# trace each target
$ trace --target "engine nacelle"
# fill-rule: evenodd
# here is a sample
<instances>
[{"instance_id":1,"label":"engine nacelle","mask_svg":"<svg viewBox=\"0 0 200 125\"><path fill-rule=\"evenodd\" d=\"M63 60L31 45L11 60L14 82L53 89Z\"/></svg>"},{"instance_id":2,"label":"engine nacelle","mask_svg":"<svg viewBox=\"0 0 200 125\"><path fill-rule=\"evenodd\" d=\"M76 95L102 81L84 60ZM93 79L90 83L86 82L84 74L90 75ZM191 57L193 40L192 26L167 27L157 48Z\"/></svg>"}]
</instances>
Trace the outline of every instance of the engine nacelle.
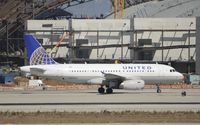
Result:
<instances>
[{"instance_id":1,"label":"engine nacelle","mask_svg":"<svg viewBox=\"0 0 200 125\"><path fill-rule=\"evenodd\" d=\"M123 82L122 82L119 87L121 89L137 90L142 89L144 88L145 82L142 80L127 80Z\"/></svg>"}]
</instances>

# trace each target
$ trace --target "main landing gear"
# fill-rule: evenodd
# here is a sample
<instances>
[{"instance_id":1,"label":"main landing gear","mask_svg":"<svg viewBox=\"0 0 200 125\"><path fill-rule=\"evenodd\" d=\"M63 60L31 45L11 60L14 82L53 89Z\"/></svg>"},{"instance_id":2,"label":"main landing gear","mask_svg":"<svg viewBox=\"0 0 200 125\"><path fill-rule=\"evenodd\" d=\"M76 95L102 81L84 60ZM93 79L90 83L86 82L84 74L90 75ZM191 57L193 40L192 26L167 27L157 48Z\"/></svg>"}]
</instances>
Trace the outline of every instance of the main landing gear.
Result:
<instances>
[{"instance_id":1,"label":"main landing gear","mask_svg":"<svg viewBox=\"0 0 200 125\"><path fill-rule=\"evenodd\" d=\"M105 90L102 84L101 87L98 88L98 92L101 94L104 94Z\"/></svg>"},{"instance_id":2,"label":"main landing gear","mask_svg":"<svg viewBox=\"0 0 200 125\"><path fill-rule=\"evenodd\" d=\"M98 91L100 94L104 94L105 92L105 90L102 84L98 89ZM108 87L106 89L106 94L110 94L113 93L113 89Z\"/></svg>"}]
</instances>

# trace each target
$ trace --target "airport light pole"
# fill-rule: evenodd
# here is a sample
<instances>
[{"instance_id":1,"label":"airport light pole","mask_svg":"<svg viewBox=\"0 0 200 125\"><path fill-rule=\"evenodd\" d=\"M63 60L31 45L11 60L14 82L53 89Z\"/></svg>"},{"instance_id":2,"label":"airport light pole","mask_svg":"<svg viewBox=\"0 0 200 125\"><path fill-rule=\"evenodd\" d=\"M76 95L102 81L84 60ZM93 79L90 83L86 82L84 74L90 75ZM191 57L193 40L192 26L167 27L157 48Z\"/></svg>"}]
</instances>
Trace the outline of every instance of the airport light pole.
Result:
<instances>
[{"instance_id":1,"label":"airport light pole","mask_svg":"<svg viewBox=\"0 0 200 125\"><path fill-rule=\"evenodd\" d=\"M123 34L124 30L123 32L125 25L126 27L126 23L124 23L122 27L122 30L120 34L121 34L121 60L123 60Z\"/></svg>"},{"instance_id":2,"label":"airport light pole","mask_svg":"<svg viewBox=\"0 0 200 125\"><path fill-rule=\"evenodd\" d=\"M164 38L164 31L162 27L161 39L162 51L161 50L162 54L161 56L162 60L163 63L164 60L164 52L163 47L164 41L163 36Z\"/></svg>"},{"instance_id":3,"label":"airport light pole","mask_svg":"<svg viewBox=\"0 0 200 125\"><path fill-rule=\"evenodd\" d=\"M99 60L99 31L97 31L97 60Z\"/></svg>"},{"instance_id":4,"label":"airport light pole","mask_svg":"<svg viewBox=\"0 0 200 125\"><path fill-rule=\"evenodd\" d=\"M191 31L191 27L193 23L192 21L189 26L188 35L188 73L192 72L190 71L191 69L190 65L191 67L190 63L191 61L190 54L190 43Z\"/></svg>"},{"instance_id":5,"label":"airport light pole","mask_svg":"<svg viewBox=\"0 0 200 125\"><path fill-rule=\"evenodd\" d=\"M196 17L196 56L195 69L195 73L199 75L200 75L200 64L199 66L200 62L200 17Z\"/></svg>"},{"instance_id":6,"label":"airport light pole","mask_svg":"<svg viewBox=\"0 0 200 125\"><path fill-rule=\"evenodd\" d=\"M188 59L190 62L190 43L191 31L191 27L193 23L192 21L189 26L188 35Z\"/></svg>"},{"instance_id":7,"label":"airport light pole","mask_svg":"<svg viewBox=\"0 0 200 125\"><path fill-rule=\"evenodd\" d=\"M69 22L69 51L68 49L69 55L69 63L71 63L72 62L73 54L72 44L73 40L72 35L72 29L73 31L72 26L72 19L70 19Z\"/></svg>"}]
</instances>

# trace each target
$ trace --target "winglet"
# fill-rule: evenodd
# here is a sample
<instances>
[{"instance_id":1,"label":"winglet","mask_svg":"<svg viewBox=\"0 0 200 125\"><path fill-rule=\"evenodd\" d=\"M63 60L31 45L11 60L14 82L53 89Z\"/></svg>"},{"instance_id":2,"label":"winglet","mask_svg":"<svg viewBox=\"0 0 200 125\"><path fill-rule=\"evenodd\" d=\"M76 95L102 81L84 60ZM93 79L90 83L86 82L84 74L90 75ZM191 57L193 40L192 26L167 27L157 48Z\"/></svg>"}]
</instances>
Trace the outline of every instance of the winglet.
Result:
<instances>
[{"instance_id":1,"label":"winglet","mask_svg":"<svg viewBox=\"0 0 200 125\"><path fill-rule=\"evenodd\" d=\"M41 45L35 37L29 34L24 34L24 39L25 47L27 51L27 57L30 65L37 65L52 64L56 64L56 62L50 57L46 51Z\"/></svg>"}]
</instances>

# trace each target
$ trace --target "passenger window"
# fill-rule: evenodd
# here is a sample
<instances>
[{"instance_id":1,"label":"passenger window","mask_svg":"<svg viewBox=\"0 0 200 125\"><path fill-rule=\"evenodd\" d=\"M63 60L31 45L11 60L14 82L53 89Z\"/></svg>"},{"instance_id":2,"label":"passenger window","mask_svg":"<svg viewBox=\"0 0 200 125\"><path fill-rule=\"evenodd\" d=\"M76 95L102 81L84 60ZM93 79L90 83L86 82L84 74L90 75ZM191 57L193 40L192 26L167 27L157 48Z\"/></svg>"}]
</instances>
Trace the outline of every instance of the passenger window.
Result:
<instances>
[{"instance_id":1,"label":"passenger window","mask_svg":"<svg viewBox=\"0 0 200 125\"><path fill-rule=\"evenodd\" d=\"M174 69L170 69L170 72L176 72L176 70Z\"/></svg>"}]
</instances>

